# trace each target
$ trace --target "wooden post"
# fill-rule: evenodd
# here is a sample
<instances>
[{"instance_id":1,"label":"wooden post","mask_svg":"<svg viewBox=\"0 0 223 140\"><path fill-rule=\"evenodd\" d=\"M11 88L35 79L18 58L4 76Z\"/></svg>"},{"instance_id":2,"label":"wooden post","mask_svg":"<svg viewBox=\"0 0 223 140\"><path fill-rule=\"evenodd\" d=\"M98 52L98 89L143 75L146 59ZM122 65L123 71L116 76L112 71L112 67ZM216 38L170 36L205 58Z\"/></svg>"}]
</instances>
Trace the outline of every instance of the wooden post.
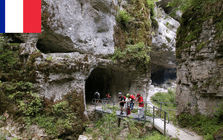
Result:
<instances>
[{"instance_id":1,"label":"wooden post","mask_svg":"<svg viewBox=\"0 0 223 140\"><path fill-rule=\"evenodd\" d=\"M118 127L120 127L121 119L122 118L118 118Z\"/></svg>"}]
</instances>

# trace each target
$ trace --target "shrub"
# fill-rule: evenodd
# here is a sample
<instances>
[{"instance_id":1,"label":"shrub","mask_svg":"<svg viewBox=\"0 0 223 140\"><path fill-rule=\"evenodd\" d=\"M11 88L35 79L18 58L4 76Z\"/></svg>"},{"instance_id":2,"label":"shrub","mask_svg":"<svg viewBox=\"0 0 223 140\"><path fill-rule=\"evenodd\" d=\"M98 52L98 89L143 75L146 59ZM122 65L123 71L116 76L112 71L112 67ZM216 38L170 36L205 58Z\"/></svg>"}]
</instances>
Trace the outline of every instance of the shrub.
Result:
<instances>
[{"instance_id":1,"label":"shrub","mask_svg":"<svg viewBox=\"0 0 223 140\"><path fill-rule=\"evenodd\" d=\"M210 118L211 117L204 116L200 114L192 115L188 113L185 113L178 116L178 121L180 125L180 126L190 128L196 132L201 135L203 135L206 140L213 140L213 134L217 132L218 130L219 129L223 127L223 123L222 121L218 121L218 118L214 117Z\"/></svg>"},{"instance_id":2,"label":"shrub","mask_svg":"<svg viewBox=\"0 0 223 140\"><path fill-rule=\"evenodd\" d=\"M0 35L0 115L7 111L10 116L10 118L14 118L16 122L20 123L25 128L22 130L26 131L29 127L31 125L35 124L44 129L48 135L50 139L58 138L61 134L61 138L65 134L71 135L76 138L83 131L82 122L83 118L81 114L82 112L80 104L82 103L76 102L77 98L71 98L55 103L41 97L37 94L32 82L29 80L29 76L35 69L31 66L35 62L34 58L38 57L39 53L34 54L28 58L31 58L25 63L20 60L19 54L17 46L20 44L16 43L6 43L1 39L5 39ZM4 123L5 119L0 116L0 121ZM81 115L76 115L77 111ZM73 106L71 103L75 104L77 106ZM49 57L48 61L52 60ZM71 94L74 96L77 94ZM1 140L1 134L0 137Z\"/></svg>"},{"instance_id":3,"label":"shrub","mask_svg":"<svg viewBox=\"0 0 223 140\"><path fill-rule=\"evenodd\" d=\"M151 98L153 102L157 105L161 104L160 103L160 102L164 102L163 105L165 106L163 107L175 109L176 107L176 95L175 90L173 90L169 89L167 93L159 92L157 93Z\"/></svg>"},{"instance_id":4,"label":"shrub","mask_svg":"<svg viewBox=\"0 0 223 140\"><path fill-rule=\"evenodd\" d=\"M134 45L128 45L124 50L118 49L116 49L114 54L112 58L113 61L118 60L123 60L125 62L135 64L142 67L147 68L149 66L150 60L150 56L149 54L151 50L151 48L147 46L142 42L140 42Z\"/></svg>"},{"instance_id":5,"label":"shrub","mask_svg":"<svg viewBox=\"0 0 223 140\"><path fill-rule=\"evenodd\" d=\"M36 95L37 94L29 93L27 94L31 94L32 98L31 99L18 101L19 103L19 105L18 106L20 111L26 116L34 117L42 111L43 107L41 98Z\"/></svg>"},{"instance_id":6,"label":"shrub","mask_svg":"<svg viewBox=\"0 0 223 140\"><path fill-rule=\"evenodd\" d=\"M175 90L173 90L169 89L167 93L166 93L159 92L157 93L151 98L153 103L158 107L160 107L160 103L162 102L162 109L166 111L168 113L169 117L169 119L175 123L176 121L176 95ZM164 113L162 111L161 113L161 117L164 117Z\"/></svg>"},{"instance_id":7,"label":"shrub","mask_svg":"<svg viewBox=\"0 0 223 140\"><path fill-rule=\"evenodd\" d=\"M119 10L119 11L116 17L116 21L125 27L126 27L129 22L133 19L129 14L127 11L123 10Z\"/></svg>"}]
</instances>

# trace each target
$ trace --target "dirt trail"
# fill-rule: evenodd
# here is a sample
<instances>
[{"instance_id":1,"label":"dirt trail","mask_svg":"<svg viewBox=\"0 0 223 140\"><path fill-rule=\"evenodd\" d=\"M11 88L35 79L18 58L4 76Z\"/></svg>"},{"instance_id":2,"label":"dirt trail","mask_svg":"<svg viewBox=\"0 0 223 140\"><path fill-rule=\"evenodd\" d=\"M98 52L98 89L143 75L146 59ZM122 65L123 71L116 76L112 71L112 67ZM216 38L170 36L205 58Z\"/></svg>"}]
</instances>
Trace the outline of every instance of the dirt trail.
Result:
<instances>
[{"instance_id":1,"label":"dirt trail","mask_svg":"<svg viewBox=\"0 0 223 140\"><path fill-rule=\"evenodd\" d=\"M180 128L170 123L166 125L166 134L170 136L175 138L179 138L181 140L202 140L204 139L200 136L199 136L193 132L191 132L191 131ZM148 101L151 105L149 106L152 106L151 98L155 93L160 92L168 92L168 90L163 88L158 87L151 85L149 93L147 97L147 103ZM163 133L164 131L164 121L162 119L158 118L156 120L155 118L155 123L154 123L156 128L161 132Z\"/></svg>"}]
</instances>

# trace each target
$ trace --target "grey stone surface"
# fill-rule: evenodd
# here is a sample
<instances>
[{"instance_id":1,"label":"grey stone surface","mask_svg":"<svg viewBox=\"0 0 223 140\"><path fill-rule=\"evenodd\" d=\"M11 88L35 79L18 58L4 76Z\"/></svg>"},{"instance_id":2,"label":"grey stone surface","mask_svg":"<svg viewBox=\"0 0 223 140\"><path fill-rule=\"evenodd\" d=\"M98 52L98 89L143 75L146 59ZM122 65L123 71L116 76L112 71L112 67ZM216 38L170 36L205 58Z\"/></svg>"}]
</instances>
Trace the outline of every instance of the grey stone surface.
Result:
<instances>
[{"instance_id":1,"label":"grey stone surface","mask_svg":"<svg viewBox=\"0 0 223 140\"><path fill-rule=\"evenodd\" d=\"M34 70L33 73L35 82L36 82L35 86L41 95L54 101L61 100L63 96L74 92L84 97L83 104L85 101L85 87L86 81L94 69L99 68L103 68L109 72L112 71L115 73L110 86L112 94L116 94L117 90L122 90L125 92L141 93L143 94L147 93L150 76L150 72L139 72L134 64L131 66L123 64L119 64L112 62L108 57L114 53L114 26L116 25L115 14L117 9L115 9L116 0L68 0L64 1L44 0L42 2L42 34L12 34L11 38L21 39L20 54L24 59L24 61L30 62L34 62L33 66Z\"/></svg>"},{"instance_id":2,"label":"grey stone surface","mask_svg":"<svg viewBox=\"0 0 223 140\"><path fill-rule=\"evenodd\" d=\"M164 11L163 7L159 5L163 3L168 3L168 1L164 0L156 3L154 10L154 15L156 22L157 20L158 27L155 29L154 30L152 34L152 46L151 59L153 64L158 65L162 67L169 68L176 68L176 58L175 54L176 40L176 33L179 26L180 25L179 22L174 19Z\"/></svg>"},{"instance_id":3,"label":"grey stone surface","mask_svg":"<svg viewBox=\"0 0 223 140\"><path fill-rule=\"evenodd\" d=\"M222 46L223 40L215 38L215 26L206 22L204 22L202 26L202 31L199 38L196 39L192 44L189 51L184 50L181 54L181 58L178 58L177 75L177 94L178 110L178 114L185 112L189 112L193 114L198 113L209 115L213 115L213 114L217 107L223 100L223 89L222 91L223 83L223 78L222 73L223 69L222 58L222 52L219 48ZM203 43L203 46L198 50L197 48L200 43Z\"/></svg>"},{"instance_id":4,"label":"grey stone surface","mask_svg":"<svg viewBox=\"0 0 223 140\"><path fill-rule=\"evenodd\" d=\"M47 25L43 25L43 30L42 39L44 44L44 41L49 41L53 42L56 41L57 49L60 48L65 51L71 52L76 51L83 53L89 53L95 55L100 55L104 56L108 55L113 54L114 50L114 46L113 37L114 32L113 28L115 24L115 17L112 13L113 8L114 4L112 0L108 0L104 1L100 0L94 0L90 1L86 0L85 1L73 0L60 1L48 0L44 0L42 8L44 13L42 18L46 20Z\"/></svg>"}]
</instances>

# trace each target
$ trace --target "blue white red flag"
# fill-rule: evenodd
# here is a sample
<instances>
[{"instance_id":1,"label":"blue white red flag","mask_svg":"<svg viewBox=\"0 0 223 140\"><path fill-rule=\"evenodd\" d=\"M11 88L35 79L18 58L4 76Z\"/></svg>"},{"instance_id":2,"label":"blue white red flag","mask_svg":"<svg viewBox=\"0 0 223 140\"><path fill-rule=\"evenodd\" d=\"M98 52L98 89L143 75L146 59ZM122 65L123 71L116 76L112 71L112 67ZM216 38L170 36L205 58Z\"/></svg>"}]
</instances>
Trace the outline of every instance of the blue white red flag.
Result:
<instances>
[{"instance_id":1,"label":"blue white red flag","mask_svg":"<svg viewBox=\"0 0 223 140\"><path fill-rule=\"evenodd\" d=\"M41 0L0 0L0 33L40 33L41 31Z\"/></svg>"}]
</instances>

